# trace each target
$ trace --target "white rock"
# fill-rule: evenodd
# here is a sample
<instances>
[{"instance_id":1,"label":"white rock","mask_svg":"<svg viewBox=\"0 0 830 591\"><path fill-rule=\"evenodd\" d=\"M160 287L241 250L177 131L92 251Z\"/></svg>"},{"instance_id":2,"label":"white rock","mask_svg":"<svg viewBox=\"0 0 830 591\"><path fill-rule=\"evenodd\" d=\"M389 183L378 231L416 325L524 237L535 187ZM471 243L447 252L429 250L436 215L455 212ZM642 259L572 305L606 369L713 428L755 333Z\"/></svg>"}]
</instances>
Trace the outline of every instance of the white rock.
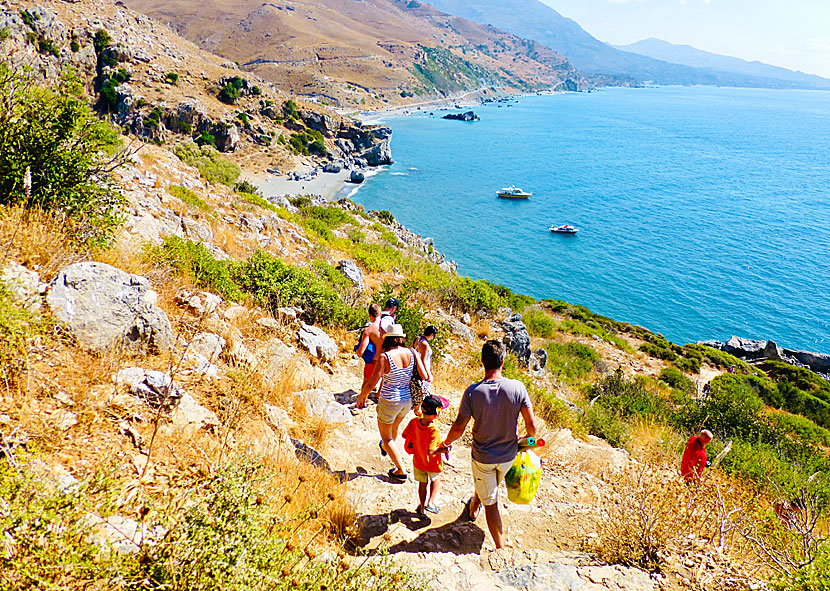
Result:
<instances>
[{"instance_id":1,"label":"white rock","mask_svg":"<svg viewBox=\"0 0 830 591\"><path fill-rule=\"evenodd\" d=\"M224 348L226 343L225 339L220 336L213 333L205 332L201 332L194 336L190 343L189 348L194 352L204 356L207 360L212 361L218 359Z\"/></svg>"},{"instance_id":2,"label":"white rock","mask_svg":"<svg viewBox=\"0 0 830 591\"><path fill-rule=\"evenodd\" d=\"M38 313L43 305L41 295L44 290L45 284L40 283L40 278L37 272L28 269L13 261L9 261L0 271L0 283L4 284L15 301L31 312Z\"/></svg>"},{"instance_id":3,"label":"white rock","mask_svg":"<svg viewBox=\"0 0 830 591\"><path fill-rule=\"evenodd\" d=\"M171 414L171 421L174 426L180 428L207 428L220 426L220 422L216 414L212 411L202 406L188 393L184 392L178 404Z\"/></svg>"},{"instance_id":4,"label":"white rock","mask_svg":"<svg viewBox=\"0 0 830 591\"><path fill-rule=\"evenodd\" d=\"M298 333L298 337L302 345L313 355L325 361L333 361L338 351L338 348L334 340L329 337L327 333L318 327L309 325L303 323Z\"/></svg>"}]
</instances>

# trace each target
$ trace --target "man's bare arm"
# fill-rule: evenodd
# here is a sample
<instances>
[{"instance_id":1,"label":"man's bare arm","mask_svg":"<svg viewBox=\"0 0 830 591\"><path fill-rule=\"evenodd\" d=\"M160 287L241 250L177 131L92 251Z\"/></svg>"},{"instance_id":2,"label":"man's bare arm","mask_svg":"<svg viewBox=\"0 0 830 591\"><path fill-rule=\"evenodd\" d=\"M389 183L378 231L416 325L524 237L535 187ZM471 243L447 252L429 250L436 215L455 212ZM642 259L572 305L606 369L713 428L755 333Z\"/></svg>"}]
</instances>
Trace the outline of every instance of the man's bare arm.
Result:
<instances>
[{"instance_id":1,"label":"man's bare arm","mask_svg":"<svg viewBox=\"0 0 830 591\"><path fill-rule=\"evenodd\" d=\"M523 418L526 432L527 436L531 437L535 437L537 432L537 428L535 416L531 407L523 407L521 410L521 414Z\"/></svg>"}]
</instances>

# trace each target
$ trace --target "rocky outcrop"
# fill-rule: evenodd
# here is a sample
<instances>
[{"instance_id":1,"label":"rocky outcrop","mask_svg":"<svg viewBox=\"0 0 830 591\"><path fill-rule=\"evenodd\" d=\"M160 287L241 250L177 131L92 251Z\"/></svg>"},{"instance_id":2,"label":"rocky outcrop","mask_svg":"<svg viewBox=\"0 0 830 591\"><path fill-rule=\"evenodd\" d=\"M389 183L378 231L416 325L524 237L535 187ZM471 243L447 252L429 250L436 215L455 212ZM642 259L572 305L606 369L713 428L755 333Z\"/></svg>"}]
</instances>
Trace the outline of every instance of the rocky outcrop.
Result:
<instances>
[{"instance_id":1,"label":"rocky outcrop","mask_svg":"<svg viewBox=\"0 0 830 591\"><path fill-rule=\"evenodd\" d=\"M357 289L362 291L365 287L362 272L355 262L348 260L341 260L338 265L337 268Z\"/></svg>"},{"instance_id":2,"label":"rocky outcrop","mask_svg":"<svg viewBox=\"0 0 830 591\"><path fill-rule=\"evenodd\" d=\"M338 351L337 344L321 328L303 323L298 333L298 338L302 346L310 352L314 356L324 361L333 361Z\"/></svg>"},{"instance_id":3,"label":"rocky outcrop","mask_svg":"<svg viewBox=\"0 0 830 591\"><path fill-rule=\"evenodd\" d=\"M386 126L377 126L365 127L357 124L340 131L340 137L336 144L340 150L356 164L363 159L368 166L378 166L392 164L390 143L392 135L392 129Z\"/></svg>"},{"instance_id":4,"label":"rocky outcrop","mask_svg":"<svg viewBox=\"0 0 830 591\"><path fill-rule=\"evenodd\" d=\"M531 359L531 343L530 336L520 314L516 313L502 323L502 327L505 332L503 341L509 350L516 355L521 365L528 366Z\"/></svg>"},{"instance_id":5,"label":"rocky outcrop","mask_svg":"<svg viewBox=\"0 0 830 591\"><path fill-rule=\"evenodd\" d=\"M481 118L472 111L468 111L463 113L453 113L442 116L444 120L455 120L467 122L479 121Z\"/></svg>"},{"instance_id":6,"label":"rocky outcrop","mask_svg":"<svg viewBox=\"0 0 830 591\"><path fill-rule=\"evenodd\" d=\"M724 351L740 359L748 362L781 361L796 366L812 370L826 379L830 379L830 355L805 351L780 348L772 340L755 340L732 336L727 342L715 341L706 341L701 344Z\"/></svg>"},{"instance_id":7,"label":"rocky outcrop","mask_svg":"<svg viewBox=\"0 0 830 591\"><path fill-rule=\"evenodd\" d=\"M42 295L46 289L47 285L41 282L37 272L28 269L13 261L9 261L0 271L0 284L3 284L16 302L30 312L37 313L42 309Z\"/></svg>"},{"instance_id":8,"label":"rocky outcrop","mask_svg":"<svg viewBox=\"0 0 830 591\"><path fill-rule=\"evenodd\" d=\"M61 270L50 285L46 300L56 319L65 325L84 348L97 352L101 352L114 345L138 350L165 351L169 348L172 336L172 329L166 313L156 305L157 296L145 277L130 274L104 263L92 262L84 262L71 265Z\"/></svg>"},{"instance_id":9,"label":"rocky outcrop","mask_svg":"<svg viewBox=\"0 0 830 591\"><path fill-rule=\"evenodd\" d=\"M364 182L365 178L365 174L356 170L352 170L350 175L349 182L356 184L360 184Z\"/></svg>"},{"instance_id":10,"label":"rocky outcrop","mask_svg":"<svg viewBox=\"0 0 830 591\"><path fill-rule=\"evenodd\" d=\"M161 408L169 410L176 406L185 393L173 380L169 375L163 372L136 367L120 370L115 378L116 384L124 384L129 387L130 393L143 401L152 408Z\"/></svg>"},{"instance_id":11,"label":"rocky outcrop","mask_svg":"<svg viewBox=\"0 0 830 591\"><path fill-rule=\"evenodd\" d=\"M312 416L321 418L332 423L344 423L348 424L352 422L353 418L349 408L335 401L334 396L325 390L321 389L313 389L295 393L295 396L304 403L308 411Z\"/></svg>"}]
</instances>

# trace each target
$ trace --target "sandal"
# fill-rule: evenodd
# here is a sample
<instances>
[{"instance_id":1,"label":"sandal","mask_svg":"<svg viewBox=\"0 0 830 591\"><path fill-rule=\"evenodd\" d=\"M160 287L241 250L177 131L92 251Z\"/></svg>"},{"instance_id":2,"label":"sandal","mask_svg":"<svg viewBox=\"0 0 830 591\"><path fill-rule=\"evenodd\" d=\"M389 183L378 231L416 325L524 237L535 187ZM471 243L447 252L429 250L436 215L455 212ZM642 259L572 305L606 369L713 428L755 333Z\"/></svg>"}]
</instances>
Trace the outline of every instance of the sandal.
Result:
<instances>
[{"instance_id":1,"label":"sandal","mask_svg":"<svg viewBox=\"0 0 830 591\"><path fill-rule=\"evenodd\" d=\"M479 506L479 509L474 517L471 513L471 504L473 499L471 498L465 503L464 513L467 518L471 521L475 521L479 515L481 511L481 506Z\"/></svg>"},{"instance_id":2,"label":"sandal","mask_svg":"<svg viewBox=\"0 0 830 591\"><path fill-rule=\"evenodd\" d=\"M387 451L385 450L383 445L383 441L381 440L379 443L380 452L382 457L384 457L388 455Z\"/></svg>"},{"instance_id":3,"label":"sandal","mask_svg":"<svg viewBox=\"0 0 830 591\"><path fill-rule=\"evenodd\" d=\"M440 513L440 509L437 506L433 505L428 505L425 507L425 511L429 512L436 515Z\"/></svg>"},{"instance_id":4,"label":"sandal","mask_svg":"<svg viewBox=\"0 0 830 591\"><path fill-rule=\"evenodd\" d=\"M388 477L398 482L405 482L408 478L408 474L404 473L405 474L395 474L396 468L392 467L388 472Z\"/></svg>"},{"instance_id":5,"label":"sandal","mask_svg":"<svg viewBox=\"0 0 830 591\"><path fill-rule=\"evenodd\" d=\"M423 518L427 518L426 511L422 510L422 508L420 504L416 509L415 513L418 517Z\"/></svg>"}]
</instances>

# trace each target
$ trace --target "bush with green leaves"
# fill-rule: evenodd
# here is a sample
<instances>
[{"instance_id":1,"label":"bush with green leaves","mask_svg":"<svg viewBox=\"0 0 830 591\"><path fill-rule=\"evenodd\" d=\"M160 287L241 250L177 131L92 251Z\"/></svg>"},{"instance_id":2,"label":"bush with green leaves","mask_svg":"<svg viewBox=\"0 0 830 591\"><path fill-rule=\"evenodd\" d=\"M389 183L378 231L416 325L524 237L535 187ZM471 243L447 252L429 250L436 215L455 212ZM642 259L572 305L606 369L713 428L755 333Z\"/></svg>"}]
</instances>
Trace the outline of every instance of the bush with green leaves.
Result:
<instances>
[{"instance_id":1,"label":"bush with green leaves","mask_svg":"<svg viewBox=\"0 0 830 591\"><path fill-rule=\"evenodd\" d=\"M172 236L164 239L162 246L149 249L148 254L150 259L157 262L166 262L181 273L189 277L195 285L217 293L227 300L240 301L243 295L235 280L233 263L217 260L204 245L191 241Z\"/></svg>"},{"instance_id":2,"label":"bush with green leaves","mask_svg":"<svg viewBox=\"0 0 830 591\"><path fill-rule=\"evenodd\" d=\"M325 139L320 131L309 129L302 132L292 133L289 141L289 145L293 151L297 154L308 156L313 154L324 156L329 153L325 145Z\"/></svg>"},{"instance_id":3,"label":"bush with green leaves","mask_svg":"<svg viewBox=\"0 0 830 591\"><path fill-rule=\"evenodd\" d=\"M235 104L245 90L247 90L248 86L247 80L238 76L234 76L226 81L218 93L217 98L221 101L227 104Z\"/></svg>"},{"instance_id":4,"label":"bush with green leaves","mask_svg":"<svg viewBox=\"0 0 830 591\"><path fill-rule=\"evenodd\" d=\"M197 168L202 176L210 182L225 184L231 186L235 183L241 172L239 166L223 157L215 147L208 145L199 146L189 142L177 145L173 151L183 162Z\"/></svg>"},{"instance_id":5,"label":"bush with green leaves","mask_svg":"<svg viewBox=\"0 0 830 591\"><path fill-rule=\"evenodd\" d=\"M390 211L386 210L375 211L374 213L377 218L382 222L388 225L393 225L396 221L394 215Z\"/></svg>"},{"instance_id":6,"label":"bush with green leaves","mask_svg":"<svg viewBox=\"0 0 830 591\"><path fill-rule=\"evenodd\" d=\"M797 437L806 442L819 446L830 447L830 430L818 425L813 421L807 418L802 416L779 412L771 412L767 414L767 419L774 429L786 434Z\"/></svg>"},{"instance_id":7,"label":"bush with green leaves","mask_svg":"<svg viewBox=\"0 0 830 591\"><path fill-rule=\"evenodd\" d=\"M25 366L27 358L27 347L29 340L36 336L44 333L44 321L18 305L13 299L4 284L0 281L0 343L4 343L0 351L0 383L8 384L14 382Z\"/></svg>"},{"instance_id":8,"label":"bush with green leaves","mask_svg":"<svg viewBox=\"0 0 830 591\"><path fill-rule=\"evenodd\" d=\"M550 343L545 346L548 357L546 368L554 375L563 380L574 382L591 373L601 360L600 356L592 347L572 341L566 344Z\"/></svg>"},{"instance_id":9,"label":"bush with green leaves","mask_svg":"<svg viewBox=\"0 0 830 591\"><path fill-rule=\"evenodd\" d=\"M558 331L558 323L547 314L540 310L532 310L523 314L522 320L525 324L530 335L543 338L552 338Z\"/></svg>"},{"instance_id":10,"label":"bush with green leaves","mask_svg":"<svg viewBox=\"0 0 830 591\"><path fill-rule=\"evenodd\" d=\"M124 154L119 152L120 136L112 126L98 118L88 103L69 92L77 87L76 80L67 75L59 88L36 87L32 80L0 63L0 205L22 205L60 212L66 216L72 232L77 240L95 246L106 245L122 221L121 212L124 199L109 175L124 162ZM27 197L24 180L28 168L31 172L31 199Z\"/></svg>"},{"instance_id":11,"label":"bush with green leaves","mask_svg":"<svg viewBox=\"0 0 830 591\"><path fill-rule=\"evenodd\" d=\"M256 251L246 263L239 265L237 272L238 283L243 290L251 294L265 307L274 312L280 307L295 306L303 309L307 322L325 325L352 328L360 324L364 316L362 311L355 310L343 302L341 295L334 287L312 270L292 266L264 251Z\"/></svg>"},{"instance_id":12,"label":"bush with green leaves","mask_svg":"<svg viewBox=\"0 0 830 591\"><path fill-rule=\"evenodd\" d=\"M282 109L283 117L287 119L298 121L300 120L300 113L298 107L294 101L289 99L283 102Z\"/></svg>"},{"instance_id":13,"label":"bush with green leaves","mask_svg":"<svg viewBox=\"0 0 830 591\"><path fill-rule=\"evenodd\" d=\"M670 387L685 393L691 393L695 391L696 387L693 381L686 376L677 368L669 366L663 369L660 374L659 379Z\"/></svg>"}]
</instances>

